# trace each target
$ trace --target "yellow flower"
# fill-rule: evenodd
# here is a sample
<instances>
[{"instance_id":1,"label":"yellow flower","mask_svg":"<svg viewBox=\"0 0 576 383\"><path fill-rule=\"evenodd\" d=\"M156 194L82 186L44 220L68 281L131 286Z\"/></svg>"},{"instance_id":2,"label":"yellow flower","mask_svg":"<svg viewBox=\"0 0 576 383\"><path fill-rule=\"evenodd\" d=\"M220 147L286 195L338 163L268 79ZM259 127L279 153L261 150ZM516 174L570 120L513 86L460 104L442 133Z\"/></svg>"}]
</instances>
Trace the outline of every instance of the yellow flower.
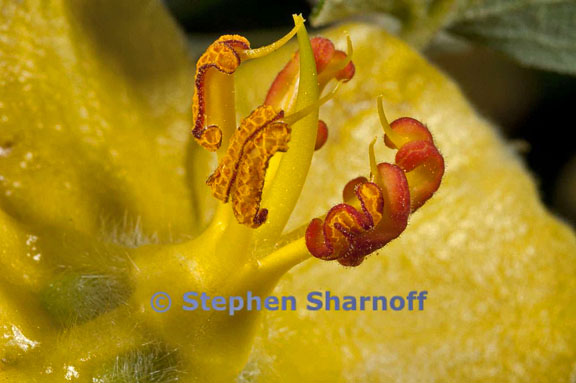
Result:
<instances>
[{"instance_id":1,"label":"yellow flower","mask_svg":"<svg viewBox=\"0 0 576 383\"><path fill-rule=\"evenodd\" d=\"M239 373L242 381L568 381L574 362L575 315L573 306L576 241L572 232L549 215L538 202L532 181L494 132L476 116L452 83L399 41L371 26L347 25L354 47L355 77L320 111L331 132L325 146L313 155L318 115L305 108L316 103L320 92L299 96L285 115L304 109L306 115L293 125L287 153L272 158L266 177L284 173L282 163L307 171L273 181L269 195L264 185L262 207L269 209L265 222L257 230L238 223L231 207L215 200L204 182L217 167L210 154L191 141L194 71L183 37L158 3L123 0L112 5L91 1L53 1L1 2L0 11L6 21L0 27L0 375L0 382L234 381ZM383 134L374 99L381 93L389 117L412 116L428 124L447 163L447 172L438 193L414 214L405 233L355 269L345 269L332 262L309 260L281 277L292 265L310 257L302 237L307 224L341 201L340 190L352 178L369 174L368 148L374 136ZM274 295L294 295L303 303L308 292L328 290L337 295L404 295L413 290L429 290L427 308L420 312L390 312L278 311L259 316L252 312L225 313L210 311L187 312L177 307L162 313L151 310L150 298L160 291L179 298L189 290L224 295L245 291L269 295L279 279ZM246 117L266 99L266 89L296 49L288 45L277 52L241 65L235 76L237 115L225 114L222 119ZM394 163L393 153L380 142L374 148L380 160ZM313 62L303 30L299 37L301 54ZM345 46L343 29L326 33L340 46ZM274 202L283 195L290 198L289 207ZM318 85L312 75L307 81L306 90ZM221 122L224 143L230 130ZM220 159L229 146L222 145Z\"/></svg>"}]
</instances>

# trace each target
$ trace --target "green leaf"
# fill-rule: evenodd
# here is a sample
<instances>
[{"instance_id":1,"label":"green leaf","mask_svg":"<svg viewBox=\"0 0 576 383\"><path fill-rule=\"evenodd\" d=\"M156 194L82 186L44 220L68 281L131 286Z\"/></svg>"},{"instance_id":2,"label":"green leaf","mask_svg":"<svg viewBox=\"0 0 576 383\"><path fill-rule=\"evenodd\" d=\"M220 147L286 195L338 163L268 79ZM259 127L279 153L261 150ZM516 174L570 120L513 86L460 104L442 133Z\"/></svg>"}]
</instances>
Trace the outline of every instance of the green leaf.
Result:
<instances>
[{"instance_id":1,"label":"green leaf","mask_svg":"<svg viewBox=\"0 0 576 383\"><path fill-rule=\"evenodd\" d=\"M373 12L389 13L394 15L398 15L402 13L402 9L407 5L408 1L398 0L385 1L379 0L321 0L317 2L312 15L312 21L313 25L318 26L324 25L347 17L352 15L356 15L364 13Z\"/></svg>"},{"instance_id":2,"label":"green leaf","mask_svg":"<svg viewBox=\"0 0 576 383\"><path fill-rule=\"evenodd\" d=\"M576 74L576 1L572 0L390 0L321 0L316 5L312 18L313 25L323 25L349 16L366 14L381 13L391 15L401 22L400 36L415 46L421 48L427 45L438 32L444 29L455 35L490 46L505 53L521 63L526 65L568 74Z\"/></svg>"},{"instance_id":3,"label":"green leaf","mask_svg":"<svg viewBox=\"0 0 576 383\"><path fill-rule=\"evenodd\" d=\"M450 27L450 31L474 41L482 42L509 55L525 65L576 75L576 1L572 0L486 0L474 6L469 7L458 16L459 22Z\"/></svg>"},{"instance_id":4,"label":"green leaf","mask_svg":"<svg viewBox=\"0 0 576 383\"><path fill-rule=\"evenodd\" d=\"M440 29L448 25L464 2L478 0L319 0L313 11L311 23L315 26L321 26L351 16L371 14L385 14L393 16L401 22L400 36L416 47L424 47Z\"/></svg>"}]
</instances>

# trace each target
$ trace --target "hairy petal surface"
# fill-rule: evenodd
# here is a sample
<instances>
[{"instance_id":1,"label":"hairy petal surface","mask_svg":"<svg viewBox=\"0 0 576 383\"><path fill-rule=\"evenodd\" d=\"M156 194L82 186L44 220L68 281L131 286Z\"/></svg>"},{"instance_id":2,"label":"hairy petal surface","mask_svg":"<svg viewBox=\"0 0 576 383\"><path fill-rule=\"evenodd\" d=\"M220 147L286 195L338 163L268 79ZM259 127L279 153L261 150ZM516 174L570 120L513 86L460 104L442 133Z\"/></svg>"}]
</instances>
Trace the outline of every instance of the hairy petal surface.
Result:
<instances>
[{"instance_id":1,"label":"hairy petal surface","mask_svg":"<svg viewBox=\"0 0 576 383\"><path fill-rule=\"evenodd\" d=\"M193 63L187 52L185 39L159 3L148 0L141 2L122 0L113 4L103 1L53 1L48 5L38 0L22 2L2 2L2 25L0 29L0 144L3 154L0 158L0 207L22 222L36 227L78 231L88 235L98 235L108 240L125 227L139 225L143 236L156 236L163 241L196 231L198 212L191 197L186 166L191 114L190 105L194 88Z\"/></svg>"},{"instance_id":2,"label":"hairy petal surface","mask_svg":"<svg viewBox=\"0 0 576 383\"><path fill-rule=\"evenodd\" d=\"M573 232L544 209L538 197L534 183L514 153L489 125L476 114L453 83L404 44L375 27L353 24L322 34L344 47L344 30L349 31L354 45L355 76L321 112L331 130L329 142L315 156L306 184L289 229L300 227L341 201L343 188L349 180L360 175L368 176L368 154L362 151L381 131L374 99L384 93L384 106L390 122L404 116L414 117L428 126L446 162L446 171L440 189L413 215L405 232L375 255L368 257L360 266L342 273L341 265L311 260L290 272L275 290L277 295L296 295L300 305L297 312L268 313L245 375L257 382L313 380L338 382L353 381L464 381L569 382L576 360L576 310L573 303L576 298L576 240ZM424 311L375 312L305 311L307 292L325 290L338 295L406 295L412 290L429 290ZM380 141L375 148L379 161L393 162L396 151L389 149ZM255 65L242 73L246 80L262 69ZM277 62L265 64L281 66L286 57L278 57ZM311 354L302 350L313 350L314 363L310 363ZM253 93L249 91L241 96L249 100Z\"/></svg>"}]
</instances>

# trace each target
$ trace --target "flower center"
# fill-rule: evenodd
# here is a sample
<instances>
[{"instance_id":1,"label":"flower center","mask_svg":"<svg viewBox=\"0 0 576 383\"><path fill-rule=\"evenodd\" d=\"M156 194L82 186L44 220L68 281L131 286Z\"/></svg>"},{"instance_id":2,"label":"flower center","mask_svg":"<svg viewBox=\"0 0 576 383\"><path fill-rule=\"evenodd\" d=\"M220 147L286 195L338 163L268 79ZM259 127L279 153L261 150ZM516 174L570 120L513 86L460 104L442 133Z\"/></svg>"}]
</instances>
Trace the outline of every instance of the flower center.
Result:
<instances>
[{"instance_id":1,"label":"flower center","mask_svg":"<svg viewBox=\"0 0 576 383\"><path fill-rule=\"evenodd\" d=\"M345 83L354 77L355 68L351 61L352 45L349 37L347 53L336 49L330 40L318 37L309 40L301 16L294 16L295 27L278 42L252 51L248 40L238 35L225 35L214 42L198 60L196 75L196 90L193 101L194 121L193 135L199 144L212 151L219 150L219 165L207 181L214 197L225 203L230 202L236 223L258 231L239 235L251 238L243 243L256 254L257 262L262 262L260 255L270 253L280 240L283 229L301 192L314 150L321 148L327 140L328 132L326 124L317 118L322 100L318 96L332 79ZM444 163L427 128L416 120L406 117L388 124L380 98L377 104L387 146L398 151L395 164L377 163L373 143L369 147L371 181L364 177L355 178L344 188L344 203L336 205L322 218L313 219L300 242L315 257L326 260L337 260L345 266L358 266L365 257L400 235L406 228L409 215L421 206L438 189L444 170ZM243 60L269 54L287 42L296 33L300 48L275 78L262 105L242 120L238 128L230 126L234 118L233 75ZM228 217L226 221L231 226L223 232L241 231ZM268 172L270 162L277 153L285 153ZM216 220L228 215L220 207ZM224 135L228 146L221 150ZM287 117L284 111L298 110ZM221 133L224 126L227 134Z\"/></svg>"},{"instance_id":2,"label":"flower center","mask_svg":"<svg viewBox=\"0 0 576 383\"><path fill-rule=\"evenodd\" d=\"M168 246L139 248L135 250L134 300L147 322L170 343L183 350L193 347L188 354L195 366L204 371L221 371L223 360L233 372L242 366L250 350L250 340L254 333L256 313L243 311L232 317L225 313L197 312L192 316L181 310L172 310L160 316L143 306L157 291L164 291L172 297L181 297L190 290L220 296L255 295L264 296L270 293L281 276L294 266L313 257L325 260L336 260L344 266L357 266L370 254L400 235L406 228L409 215L429 199L439 186L444 170L444 163L427 128L416 120L404 117L388 125L380 101L379 108L387 147L398 150L394 164L377 162L373 143L368 149L370 175L351 180L344 188L344 201L330 209L325 216L313 219L310 225L285 234L284 228L300 196L315 150L329 143L327 125L318 119L320 105L335 95L339 85L352 79L355 69L351 60L352 46L349 38L347 52L337 50L329 40L318 37L309 39L301 17L294 16L295 28L277 42L262 48L251 49L248 41L241 36L227 35L216 40L199 59L196 71L192 135L195 141L209 151L216 152L218 165L207 181L212 195L220 201L211 223L201 235L187 242ZM299 49L275 78L262 104L258 106L237 125L234 91L234 73L243 62L272 52L287 42L296 33ZM219 356L220 360L207 359L197 353L196 349L206 349ZM331 82L337 85L320 98Z\"/></svg>"}]
</instances>

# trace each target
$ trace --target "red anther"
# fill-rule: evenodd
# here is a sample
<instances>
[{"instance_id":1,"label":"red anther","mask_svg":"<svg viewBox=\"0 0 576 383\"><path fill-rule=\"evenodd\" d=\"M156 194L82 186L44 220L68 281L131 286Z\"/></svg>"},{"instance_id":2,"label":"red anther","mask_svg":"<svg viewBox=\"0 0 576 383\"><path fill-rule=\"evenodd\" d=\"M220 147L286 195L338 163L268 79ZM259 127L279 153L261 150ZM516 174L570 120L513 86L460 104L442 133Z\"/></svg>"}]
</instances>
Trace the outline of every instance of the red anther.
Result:
<instances>
[{"instance_id":1,"label":"red anther","mask_svg":"<svg viewBox=\"0 0 576 383\"><path fill-rule=\"evenodd\" d=\"M411 203L411 210L415 211L425 203L438 189L441 183L445 168L444 159L432 142L420 140L411 142L403 145L396 155L395 160L397 165L401 167L406 173L410 189Z\"/></svg>"},{"instance_id":2,"label":"red anther","mask_svg":"<svg viewBox=\"0 0 576 383\"><path fill-rule=\"evenodd\" d=\"M343 190L343 201L346 203L352 204L352 202L356 196L355 191L357 186L362 183L368 182L368 180L364 177L357 177L348 182L345 186Z\"/></svg>"},{"instance_id":3,"label":"red anther","mask_svg":"<svg viewBox=\"0 0 576 383\"><path fill-rule=\"evenodd\" d=\"M350 62L343 66L348 59L346 53L335 49L334 44L328 39L321 37L315 37L310 40L315 59L320 90L323 90L326 85L330 80L335 79L341 81L348 81L354 76L355 70L353 63ZM265 104L273 106L279 109L290 110L295 98L297 82L299 71L299 52L296 52L285 66L276 77L269 90L265 100Z\"/></svg>"},{"instance_id":4,"label":"red anther","mask_svg":"<svg viewBox=\"0 0 576 383\"><path fill-rule=\"evenodd\" d=\"M310 41L316 63L317 73L322 72L330 62L336 50L334 44L328 39L320 37L313 37Z\"/></svg>"},{"instance_id":5,"label":"red anther","mask_svg":"<svg viewBox=\"0 0 576 383\"><path fill-rule=\"evenodd\" d=\"M328 213L323 222L320 218L313 219L306 231L306 242L308 249L315 257L326 260L337 260L344 266L357 266L363 261L364 257L382 247L402 233L406 227L410 209L410 196L407 181L403 171L396 165L382 163L377 166L382 180L382 185L360 179L352 181L355 185L354 191L358 201L358 208L346 203L334 206ZM345 188L344 195L349 193L349 185Z\"/></svg>"},{"instance_id":6,"label":"red anther","mask_svg":"<svg viewBox=\"0 0 576 383\"><path fill-rule=\"evenodd\" d=\"M346 82L352 79L355 73L355 66L351 60L345 67L336 72L336 79ZM347 57L346 53L342 51L336 51L333 58L333 61L336 65L345 61Z\"/></svg>"},{"instance_id":7,"label":"red anther","mask_svg":"<svg viewBox=\"0 0 576 383\"><path fill-rule=\"evenodd\" d=\"M397 237L406 229L409 215L425 203L439 187L444 173L444 159L435 146L432 136L426 126L413 118L402 118L393 122L389 128L382 108L381 97L378 101L380 117L386 134L385 145L398 150L395 159L396 165L385 163L376 164L374 152L374 140L369 149L372 172L372 183L362 176L349 181L343 191L343 199L345 203L339 204L330 209L324 220L316 218L308 226L305 238L308 249L315 257L326 260L336 260L344 266L358 266L367 255L381 248Z\"/></svg>"},{"instance_id":8,"label":"red anther","mask_svg":"<svg viewBox=\"0 0 576 383\"><path fill-rule=\"evenodd\" d=\"M398 235L404 230L407 224L408 215L410 214L410 201L409 186L405 175L398 166L387 163L379 163L378 170L381 174L384 185L383 189L385 205L384 207L386 215L390 217L391 221L383 224L392 223L396 230L399 230Z\"/></svg>"},{"instance_id":9,"label":"red anther","mask_svg":"<svg viewBox=\"0 0 576 383\"><path fill-rule=\"evenodd\" d=\"M396 164L402 168L406 174L410 186L411 198L411 208L414 212L425 203L436 191L439 187L444 173L444 159L438 150L435 146L433 138L430 132L426 126L417 120L408 117L404 117L396 120L389 125L394 132L393 143L391 137L385 136L385 142L388 147L398 149L395 160Z\"/></svg>"},{"instance_id":10,"label":"red anther","mask_svg":"<svg viewBox=\"0 0 576 383\"><path fill-rule=\"evenodd\" d=\"M318 150L323 147L323 146L326 142L328 137L328 130L327 126L325 122L321 120L318 121L317 135L314 150Z\"/></svg>"},{"instance_id":11,"label":"red anther","mask_svg":"<svg viewBox=\"0 0 576 383\"><path fill-rule=\"evenodd\" d=\"M353 76L355 72L355 68L352 62L350 62L343 67L342 66L347 58L347 54L340 50L336 50L333 43L329 39L321 37L315 37L311 39L311 46L313 50L316 63L317 71L318 75L322 75L323 73L330 72L330 78L334 77L338 80L349 81Z\"/></svg>"},{"instance_id":12,"label":"red anther","mask_svg":"<svg viewBox=\"0 0 576 383\"><path fill-rule=\"evenodd\" d=\"M286 65L277 75L268 91L264 104L273 106L280 109L287 110L291 107L296 95L296 88L299 72L299 55L297 51Z\"/></svg>"},{"instance_id":13,"label":"red anther","mask_svg":"<svg viewBox=\"0 0 576 383\"><path fill-rule=\"evenodd\" d=\"M422 140L425 141L433 142L433 138L427 127L418 120L408 117L402 117L392 122L390 126L403 140L403 142L409 142ZM384 141L387 146L393 149L399 149L392 142L388 136L384 136Z\"/></svg>"}]
</instances>

